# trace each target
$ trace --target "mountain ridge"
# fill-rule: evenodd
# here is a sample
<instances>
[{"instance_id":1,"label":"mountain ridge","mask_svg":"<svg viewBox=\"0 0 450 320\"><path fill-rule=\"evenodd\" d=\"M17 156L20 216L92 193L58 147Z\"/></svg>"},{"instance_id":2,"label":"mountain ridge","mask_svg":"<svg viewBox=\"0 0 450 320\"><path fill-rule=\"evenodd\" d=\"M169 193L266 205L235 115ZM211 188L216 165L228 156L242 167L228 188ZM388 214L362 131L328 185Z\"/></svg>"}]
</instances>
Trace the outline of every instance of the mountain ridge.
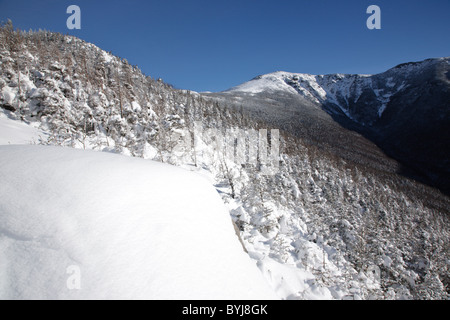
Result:
<instances>
[{"instance_id":1,"label":"mountain ridge","mask_svg":"<svg viewBox=\"0 0 450 320\"><path fill-rule=\"evenodd\" d=\"M361 74L335 74L317 75L280 71L257 76L249 81L219 93L208 95L222 98L226 101L241 96L241 100L262 97L258 102L262 109L267 99L281 100L290 95L292 107L287 107L286 116L281 118L278 122L293 122L293 117L300 121L310 116L304 113L296 115L299 109L319 107L334 119L333 120L344 128L359 133L378 146L384 153L400 162L405 169L400 170L410 176L437 187L446 193L450 193L449 148L450 132L450 56L400 64L383 72L371 75ZM272 124L277 116L269 112L263 119ZM292 125L291 132L301 131L298 125ZM259 113L258 107L246 108L255 113ZM335 127L330 122L323 126L325 130L330 126ZM278 114L283 113L277 108Z\"/></svg>"}]
</instances>

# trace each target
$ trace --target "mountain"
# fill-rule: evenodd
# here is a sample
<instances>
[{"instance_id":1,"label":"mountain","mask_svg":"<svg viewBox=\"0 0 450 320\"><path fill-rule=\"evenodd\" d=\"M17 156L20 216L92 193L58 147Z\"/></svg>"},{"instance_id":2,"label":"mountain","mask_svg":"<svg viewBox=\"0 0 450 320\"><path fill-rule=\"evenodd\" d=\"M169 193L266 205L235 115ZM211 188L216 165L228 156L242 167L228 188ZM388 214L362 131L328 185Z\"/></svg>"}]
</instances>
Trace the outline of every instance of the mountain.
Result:
<instances>
[{"instance_id":1,"label":"mountain","mask_svg":"<svg viewBox=\"0 0 450 320\"><path fill-rule=\"evenodd\" d=\"M122 270L127 274L138 274L140 267L147 268L138 255L123 255L138 261L124 265L117 262L114 250L91 227L88 235L77 233L80 243L73 238L72 225L90 226L91 217L84 209L94 208L100 218L109 215L99 209L100 202L113 211L121 198L133 208L130 219L111 213L116 222L107 230L145 241L149 237L137 222L144 221L151 231L166 217L141 217L142 207L158 204L162 211L173 206L189 207L188 216L196 214L195 207L203 208L219 193L250 258L277 296L284 299L448 299L450 285L448 255L450 198L433 188L397 174L400 164L389 157L374 143L356 129L365 127L369 135L372 128L353 119L339 108L302 95L279 75L274 77L285 90L252 92L233 91L208 95L174 88L159 79L155 80L120 58L78 38L46 31L32 32L16 31L8 24L0 28L0 144L34 144L66 147L43 149L24 148L15 156L14 148L2 148L2 179L9 182L1 185L0 208L8 209L8 219L0 228L0 256L8 256L8 261L42 261L39 257L47 257L58 265L60 251L39 250L39 245L63 249L73 244L79 257L93 252L90 243L97 241L109 249L100 257L116 262L109 271ZM184 189L192 201L172 203L170 190L160 179L152 179L160 173L171 179L181 171L158 166L151 160L185 168L204 177L211 188L194 184L191 191L183 177L183 189L172 187L181 198ZM26 288L28 284L44 290L58 281L37 267L30 273L10 272L1 258L0 274L8 279L4 286ZM43 216L39 225L44 237L33 238L28 222L29 215ZM115 157L94 156L90 150L146 159L152 164ZM274 166L264 162L267 151L277 145ZM38 208L62 208L61 199L68 219ZM209 216L194 222L203 232L213 217ZM176 235L170 247L182 247L187 240ZM94 269L94 259L86 259L84 267ZM36 251L19 250L35 243ZM65 152L64 148L80 149L76 154ZM153 279L146 270L140 279ZM27 203L27 212L20 210L22 201ZM66 186L59 175L67 175ZM53 168L58 169L57 177L51 175ZM66 188L68 192L63 199L59 196ZM116 166L116 160L130 165ZM50 191L42 195L41 185ZM39 157L39 164L34 166L33 159ZM240 244L232 246L242 253ZM106 197L89 197L97 193Z\"/></svg>"},{"instance_id":2,"label":"mountain","mask_svg":"<svg viewBox=\"0 0 450 320\"><path fill-rule=\"evenodd\" d=\"M448 194L450 186L449 156L450 150L450 57L401 64L383 73L372 75L351 75L341 74L317 75L277 72L256 77L250 81L218 94L205 94L220 100L240 105L267 122L279 125L293 133L321 145L345 158L387 171L399 171L436 186ZM348 150L349 142L352 146L352 150ZM389 158L395 158L399 164Z\"/></svg>"}]
</instances>

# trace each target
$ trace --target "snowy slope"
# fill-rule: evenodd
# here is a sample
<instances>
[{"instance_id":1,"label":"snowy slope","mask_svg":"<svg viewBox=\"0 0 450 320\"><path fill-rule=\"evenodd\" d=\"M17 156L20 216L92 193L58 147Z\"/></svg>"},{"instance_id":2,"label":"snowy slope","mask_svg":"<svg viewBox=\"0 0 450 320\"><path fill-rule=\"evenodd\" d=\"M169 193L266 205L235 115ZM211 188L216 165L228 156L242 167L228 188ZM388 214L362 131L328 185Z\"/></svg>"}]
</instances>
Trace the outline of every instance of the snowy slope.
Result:
<instances>
[{"instance_id":1,"label":"snowy slope","mask_svg":"<svg viewBox=\"0 0 450 320\"><path fill-rule=\"evenodd\" d=\"M285 72L276 72L269 74L258 76L251 80L242 84L225 91L230 93L234 92L257 93L269 91L287 91L291 93L296 93L296 91L283 80L288 76L293 74Z\"/></svg>"},{"instance_id":2,"label":"snowy slope","mask_svg":"<svg viewBox=\"0 0 450 320\"><path fill-rule=\"evenodd\" d=\"M315 75L280 71L259 76L247 82L223 92L228 94L239 93L248 93L252 94L281 92L298 94L313 103L325 105L328 112L335 113L336 111L343 112L348 118L362 125L371 125L377 122L382 116L392 99L409 87L413 86L417 78L426 84L426 73L431 71L444 74L439 78L448 84L448 75L445 77L450 61L450 57L401 64L383 73L374 75L356 74L339 74Z\"/></svg>"},{"instance_id":3,"label":"snowy slope","mask_svg":"<svg viewBox=\"0 0 450 320\"><path fill-rule=\"evenodd\" d=\"M234 232L230 218L218 194L204 178L186 170L155 162L105 153L44 146L0 146L0 153L0 284L0 299L239 299L268 299L277 298L255 265L244 252ZM72 287L75 275L80 286Z\"/></svg>"},{"instance_id":4,"label":"snowy slope","mask_svg":"<svg viewBox=\"0 0 450 320\"><path fill-rule=\"evenodd\" d=\"M0 111L0 145L17 144L29 144L38 143L41 138L44 139L48 136L45 132L37 128L19 121L15 121L7 117L4 112Z\"/></svg>"},{"instance_id":5,"label":"snowy slope","mask_svg":"<svg viewBox=\"0 0 450 320\"><path fill-rule=\"evenodd\" d=\"M318 104L329 102L337 104L346 115L351 117L346 106L339 103L339 99L342 95L348 97L351 92L351 88L355 86L357 82L366 82L369 76L365 75L344 75L340 74L328 75L315 75L300 73L294 73L279 71L272 73L259 76L247 82L227 90L225 93L246 93L255 94L265 92L269 92L273 93L279 91L292 94L298 94L312 102Z\"/></svg>"}]
</instances>

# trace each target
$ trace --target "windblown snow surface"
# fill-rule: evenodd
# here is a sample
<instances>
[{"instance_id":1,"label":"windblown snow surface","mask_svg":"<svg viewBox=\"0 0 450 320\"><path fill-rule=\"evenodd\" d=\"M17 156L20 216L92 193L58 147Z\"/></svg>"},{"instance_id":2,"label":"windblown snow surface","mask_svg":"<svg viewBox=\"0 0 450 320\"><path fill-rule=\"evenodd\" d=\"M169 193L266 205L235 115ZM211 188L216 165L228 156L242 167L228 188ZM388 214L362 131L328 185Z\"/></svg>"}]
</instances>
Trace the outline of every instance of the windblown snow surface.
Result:
<instances>
[{"instance_id":1,"label":"windblown snow surface","mask_svg":"<svg viewBox=\"0 0 450 320\"><path fill-rule=\"evenodd\" d=\"M277 297L256 265L243 250L235 233L229 215L216 191L204 177L187 170L152 161L108 153L47 146L20 145L4 146L0 150L0 299L276 299Z\"/></svg>"}]
</instances>

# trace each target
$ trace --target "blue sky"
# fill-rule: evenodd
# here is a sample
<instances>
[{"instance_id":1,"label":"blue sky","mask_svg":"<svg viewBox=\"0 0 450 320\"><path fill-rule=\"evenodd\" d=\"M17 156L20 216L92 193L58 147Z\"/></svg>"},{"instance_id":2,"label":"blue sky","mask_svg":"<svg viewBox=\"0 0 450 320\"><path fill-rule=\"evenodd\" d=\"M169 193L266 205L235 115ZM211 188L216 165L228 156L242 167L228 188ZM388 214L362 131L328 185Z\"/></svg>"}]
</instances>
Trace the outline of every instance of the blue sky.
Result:
<instances>
[{"instance_id":1,"label":"blue sky","mask_svg":"<svg viewBox=\"0 0 450 320\"><path fill-rule=\"evenodd\" d=\"M404 62L421 60L433 57L450 56L450 0L429 0L425 1L409 0L353 0L349 1L321 0L268 1L264 0L178 0L144 1L132 0L122 1L42 0L38 1L22 0L0 0L0 21L6 21L9 17L16 27L22 29L44 29L75 35L129 61L132 65L137 65L146 74L155 78L159 77L178 88L200 91L221 91L249 80L257 75L281 70L285 71L318 74L337 73L377 73ZM381 30L369 30L366 26L366 9L373 3L381 8ZM66 26L67 15L66 10L71 3L81 7L81 30L68 30Z\"/></svg>"}]
</instances>

